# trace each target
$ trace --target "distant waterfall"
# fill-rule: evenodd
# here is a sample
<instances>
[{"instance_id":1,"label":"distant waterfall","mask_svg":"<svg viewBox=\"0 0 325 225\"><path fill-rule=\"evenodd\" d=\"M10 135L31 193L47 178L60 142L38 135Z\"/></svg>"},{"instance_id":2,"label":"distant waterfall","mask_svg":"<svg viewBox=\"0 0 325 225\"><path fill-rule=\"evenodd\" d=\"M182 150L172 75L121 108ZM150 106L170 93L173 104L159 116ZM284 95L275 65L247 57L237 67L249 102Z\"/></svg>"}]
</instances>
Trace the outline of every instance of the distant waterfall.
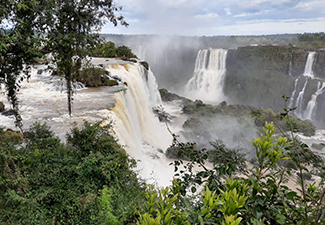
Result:
<instances>
[{"instance_id":1,"label":"distant waterfall","mask_svg":"<svg viewBox=\"0 0 325 225\"><path fill-rule=\"evenodd\" d=\"M223 92L224 79L226 72L226 64L227 50L221 49L211 49L209 50L200 50L197 55L193 77L189 80L186 86L186 91L189 98L195 99L199 99L203 101L208 102L216 103L221 101L225 99Z\"/></svg>"},{"instance_id":2,"label":"distant waterfall","mask_svg":"<svg viewBox=\"0 0 325 225\"><path fill-rule=\"evenodd\" d=\"M314 78L314 74L313 69L317 53L315 52L309 52L306 63L304 72L303 76L305 76L309 77Z\"/></svg>"},{"instance_id":3,"label":"distant waterfall","mask_svg":"<svg viewBox=\"0 0 325 225\"><path fill-rule=\"evenodd\" d=\"M293 70L292 66L292 62L293 58L292 53L291 56L289 64L288 75L291 76L292 76L292 70Z\"/></svg>"},{"instance_id":4,"label":"distant waterfall","mask_svg":"<svg viewBox=\"0 0 325 225\"><path fill-rule=\"evenodd\" d=\"M309 79L315 79L313 69L315 62L317 54L316 52L309 52L307 58L305 66L304 73L301 75L307 78L302 88L297 97L296 101L294 101L295 96L297 91L297 86L299 78L296 79L294 89L291 95L290 99L289 108L291 108L296 107L296 111L294 112L296 116L302 119L307 119L312 120L316 118L316 112L317 102L316 102L318 95L322 94L324 91L324 87L319 83L318 82L318 87L315 93L312 95L310 100L307 105L306 109L302 108L304 107L304 96L307 84Z\"/></svg>"},{"instance_id":5,"label":"distant waterfall","mask_svg":"<svg viewBox=\"0 0 325 225\"><path fill-rule=\"evenodd\" d=\"M299 78L298 77L295 81L294 91L292 93L290 98L290 102L288 107L291 108L293 108L294 100L295 95L297 90L297 86Z\"/></svg>"},{"instance_id":6,"label":"distant waterfall","mask_svg":"<svg viewBox=\"0 0 325 225\"><path fill-rule=\"evenodd\" d=\"M306 78L306 80L302 89L299 93L296 101L296 106L297 108L295 114L298 116L296 117L302 118L303 116L303 98L306 87L308 82L308 78Z\"/></svg>"},{"instance_id":7,"label":"distant waterfall","mask_svg":"<svg viewBox=\"0 0 325 225\"><path fill-rule=\"evenodd\" d=\"M308 102L307 107L304 113L304 119L308 119L311 120L315 119L316 115L317 103L317 97L325 91L325 83L324 81L321 85L321 82L318 82L318 84L317 91L311 96L311 100Z\"/></svg>"}]
</instances>

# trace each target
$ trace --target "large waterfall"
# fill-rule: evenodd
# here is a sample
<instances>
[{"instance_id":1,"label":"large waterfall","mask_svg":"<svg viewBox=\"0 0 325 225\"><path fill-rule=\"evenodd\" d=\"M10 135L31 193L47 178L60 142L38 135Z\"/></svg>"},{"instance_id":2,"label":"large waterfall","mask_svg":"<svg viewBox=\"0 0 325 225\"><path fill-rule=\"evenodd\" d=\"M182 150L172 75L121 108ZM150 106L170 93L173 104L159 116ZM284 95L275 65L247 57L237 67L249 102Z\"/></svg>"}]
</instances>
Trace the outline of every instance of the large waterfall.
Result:
<instances>
[{"instance_id":1,"label":"large waterfall","mask_svg":"<svg viewBox=\"0 0 325 225\"><path fill-rule=\"evenodd\" d=\"M120 144L124 146L127 152L138 161L138 169L141 177L147 179L150 184L154 182L161 186L169 185L173 174L173 168L169 166L169 162L163 153L171 143L172 137L167 131L165 125L159 122L158 117L155 117L151 107L162 104L153 73L138 63L131 63L125 64L125 62L119 61L120 66L104 59L93 63L99 65L99 64L112 63L104 68L109 70L111 75L118 78L122 81L119 86L111 87L86 88L81 90L76 90L74 97L72 117L69 117L67 110L67 99L65 91L61 87L64 82L60 81L59 77L51 76L49 71L45 70L46 66L42 65L35 67L32 72L30 81L23 83L19 95L19 99L21 103L21 112L25 130L35 121L46 122L63 140L73 123L81 125L84 120L94 123L103 120L112 123L113 132ZM8 128L15 129L14 124L14 118L11 116L5 116L0 114L0 125ZM2 93L0 96L0 101L4 103L8 109L10 105L7 101L6 96Z\"/></svg>"},{"instance_id":2,"label":"large waterfall","mask_svg":"<svg viewBox=\"0 0 325 225\"><path fill-rule=\"evenodd\" d=\"M128 153L138 161L138 169L140 169L142 177L148 179L153 178L161 185L165 185L169 184L173 173L172 168L168 166L169 162L165 157L158 149L164 150L172 143L172 136L168 132L164 124L160 123L158 119L152 111L152 107L162 104L153 73L138 64L131 65L127 64L124 65L107 65L106 69L123 80L127 85L127 89L122 92L118 92L114 94L116 101L115 107L112 110L115 115L113 122L113 128L120 143L125 146Z\"/></svg>"},{"instance_id":3,"label":"large waterfall","mask_svg":"<svg viewBox=\"0 0 325 225\"><path fill-rule=\"evenodd\" d=\"M193 99L199 99L205 102L212 103L216 103L220 102L225 99L223 92L223 88L224 80L226 73L226 64L227 50L221 49L210 49L208 50L200 50L197 55L193 77L189 80L186 86L186 95Z\"/></svg>"}]
</instances>

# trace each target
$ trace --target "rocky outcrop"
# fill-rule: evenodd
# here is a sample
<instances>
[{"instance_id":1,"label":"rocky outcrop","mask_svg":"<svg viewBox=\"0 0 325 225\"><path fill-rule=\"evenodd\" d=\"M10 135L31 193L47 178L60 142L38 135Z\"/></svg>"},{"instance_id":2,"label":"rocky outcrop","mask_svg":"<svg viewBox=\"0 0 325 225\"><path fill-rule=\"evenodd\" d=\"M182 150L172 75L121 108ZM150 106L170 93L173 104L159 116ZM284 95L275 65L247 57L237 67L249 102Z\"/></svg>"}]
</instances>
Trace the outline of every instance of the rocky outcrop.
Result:
<instances>
[{"instance_id":1,"label":"rocky outcrop","mask_svg":"<svg viewBox=\"0 0 325 225\"><path fill-rule=\"evenodd\" d=\"M149 70L149 66L148 62L144 61L140 61L140 63L143 67L144 66L145 69L148 70Z\"/></svg>"},{"instance_id":2,"label":"rocky outcrop","mask_svg":"<svg viewBox=\"0 0 325 225\"><path fill-rule=\"evenodd\" d=\"M205 127L202 118L207 119L207 118L212 120L216 117L223 116L228 117L232 117L242 121L249 119L253 119L255 127L261 128L265 126L265 122L274 122L278 128L281 128L277 131L287 131L287 124L286 120L282 120L280 114L276 111L267 108L267 110L247 105L237 104L228 104L225 101L216 106L202 103L203 102L199 100L193 101L169 92L165 89L160 89L161 96L164 102L167 98L170 101L181 101L180 105L181 105L184 114L188 115L188 118L183 125L183 128L192 130L195 134L200 134L205 131ZM298 129L302 133L307 136L311 136L315 134L315 126L309 121L304 121L293 116L289 114L290 121L296 124Z\"/></svg>"},{"instance_id":3,"label":"rocky outcrop","mask_svg":"<svg viewBox=\"0 0 325 225\"><path fill-rule=\"evenodd\" d=\"M3 102L0 102L0 112L3 112L5 110L5 106Z\"/></svg>"},{"instance_id":4,"label":"rocky outcrop","mask_svg":"<svg viewBox=\"0 0 325 225\"><path fill-rule=\"evenodd\" d=\"M320 78L325 79L325 50L318 50L317 53L317 57L316 62L314 66L314 70L315 76L319 77Z\"/></svg>"}]
</instances>

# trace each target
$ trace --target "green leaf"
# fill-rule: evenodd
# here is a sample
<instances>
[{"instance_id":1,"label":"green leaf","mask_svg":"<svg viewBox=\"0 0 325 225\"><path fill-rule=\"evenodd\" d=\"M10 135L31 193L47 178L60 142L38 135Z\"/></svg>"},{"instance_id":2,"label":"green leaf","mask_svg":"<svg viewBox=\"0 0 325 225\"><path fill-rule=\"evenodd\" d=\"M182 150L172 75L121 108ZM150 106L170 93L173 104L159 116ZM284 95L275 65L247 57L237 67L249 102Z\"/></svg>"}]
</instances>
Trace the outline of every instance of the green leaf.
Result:
<instances>
[{"instance_id":1,"label":"green leaf","mask_svg":"<svg viewBox=\"0 0 325 225\"><path fill-rule=\"evenodd\" d=\"M285 216L281 214L277 214L276 217L276 221L280 224L285 224L286 222L286 217Z\"/></svg>"},{"instance_id":2,"label":"green leaf","mask_svg":"<svg viewBox=\"0 0 325 225\"><path fill-rule=\"evenodd\" d=\"M293 191L290 192L286 194L286 198L290 200L293 200L296 195L297 197L297 193Z\"/></svg>"}]
</instances>

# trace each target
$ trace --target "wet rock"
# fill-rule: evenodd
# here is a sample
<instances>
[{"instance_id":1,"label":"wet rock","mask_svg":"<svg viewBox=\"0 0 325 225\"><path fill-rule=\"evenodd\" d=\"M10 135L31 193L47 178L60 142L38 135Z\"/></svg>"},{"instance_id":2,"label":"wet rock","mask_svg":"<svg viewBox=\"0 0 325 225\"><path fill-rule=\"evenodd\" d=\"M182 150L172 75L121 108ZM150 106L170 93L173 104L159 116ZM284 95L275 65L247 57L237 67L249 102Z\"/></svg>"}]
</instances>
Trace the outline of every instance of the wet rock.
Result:
<instances>
[{"instance_id":1,"label":"wet rock","mask_svg":"<svg viewBox=\"0 0 325 225\"><path fill-rule=\"evenodd\" d=\"M11 109L10 110L6 110L1 113L2 115L6 116L10 116L15 115L15 111Z\"/></svg>"},{"instance_id":2,"label":"wet rock","mask_svg":"<svg viewBox=\"0 0 325 225\"><path fill-rule=\"evenodd\" d=\"M325 147L325 143L318 143L320 144L313 143L311 147L317 150L321 150Z\"/></svg>"},{"instance_id":3,"label":"wet rock","mask_svg":"<svg viewBox=\"0 0 325 225\"><path fill-rule=\"evenodd\" d=\"M5 106L3 102L0 102L0 112L3 112L5 110Z\"/></svg>"},{"instance_id":4,"label":"wet rock","mask_svg":"<svg viewBox=\"0 0 325 225\"><path fill-rule=\"evenodd\" d=\"M149 66L148 62L144 61L141 61L140 64L146 68L148 70L149 70Z\"/></svg>"}]
</instances>

